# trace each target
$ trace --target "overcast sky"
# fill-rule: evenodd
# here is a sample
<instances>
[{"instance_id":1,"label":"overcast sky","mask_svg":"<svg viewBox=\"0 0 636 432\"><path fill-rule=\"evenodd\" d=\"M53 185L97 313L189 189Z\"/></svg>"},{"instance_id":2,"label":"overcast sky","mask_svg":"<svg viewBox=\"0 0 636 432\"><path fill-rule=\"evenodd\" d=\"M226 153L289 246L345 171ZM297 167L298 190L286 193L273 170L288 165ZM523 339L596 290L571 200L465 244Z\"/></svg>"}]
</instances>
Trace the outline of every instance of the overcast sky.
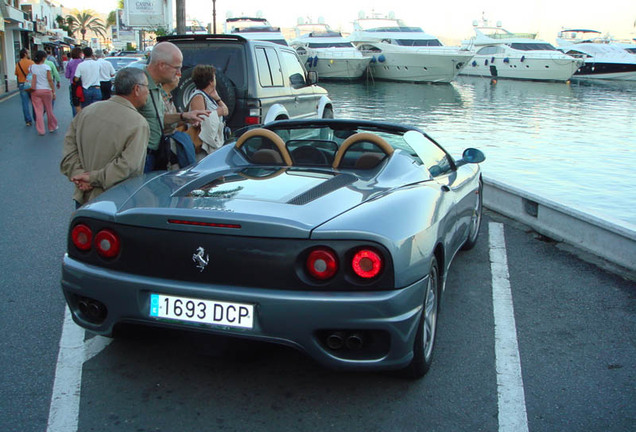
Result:
<instances>
[{"instance_id":1,"label":"overcast sky","mask_svg":"<svg viewBox=\"0 0 636 432\"><path fill-rule=\"evenodd\" d=\"M473 20L481 20L482 14L493 24L500 20L503 27L513 32L538 32L540 38L553 42L558 31L563 27L591 28L620 38L636 37L636 0L610 0L602 2L587 0L572 1L550 0L531 0L523 2L507 0L461 0L428 2L420 1L415 5L413 0L378 1L374 0L320 0L312 2L292 2L280 0L241 0L237 1L216 0L217 26L222 25L229 11L233 16L254 15L260 11L263 17L268 19L273 26L294 27L299 17L317 19L321 16L331 27L348 32L361 10L368 14L374 11L383 15L391 11L409 25L422 27L425 31L444 39L459 40L473 36L472 26ZM205 24L212 21L212 0L186 0L186 15L192 19L197 19ZM117 0L60 0L65 7L95 10L105 14L116 8ZM291 4L301 5L290 9Z\"/></svg>"}]
</instances>

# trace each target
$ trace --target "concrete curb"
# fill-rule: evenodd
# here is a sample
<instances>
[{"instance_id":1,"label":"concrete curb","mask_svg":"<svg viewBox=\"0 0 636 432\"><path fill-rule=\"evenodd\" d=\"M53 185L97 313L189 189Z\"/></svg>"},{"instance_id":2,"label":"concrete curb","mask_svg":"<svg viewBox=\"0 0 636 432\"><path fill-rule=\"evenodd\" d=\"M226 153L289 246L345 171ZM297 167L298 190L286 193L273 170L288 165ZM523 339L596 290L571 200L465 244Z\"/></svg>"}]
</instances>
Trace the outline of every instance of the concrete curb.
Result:
<instances>
[{"instance_id":1,"label":"concrete curb","mask_svg":"<svg viewBox=\"0 0 636 432\"><path fill-rule=\"evenodd\" d=\"M19 93L19 89L15 89L8 92L0 93L0 101L4 100L4 99L8 98L17 93Z\"/></svg>"},{"instance_id":2,"label":"concrete curb","mask_svg":"<svg viewBox=\"0 0 636 432\"><path fill-rule=\"evenodd\" d=\"M496 212L529 226L539 233L560 242L568 244L599 257L626 269L630 272L636 273L636 225L606 217L600 217L571 208L550 200L489 178L484 177L484 189L483 198L484 206Z\"/></svg>"}]
</instances>

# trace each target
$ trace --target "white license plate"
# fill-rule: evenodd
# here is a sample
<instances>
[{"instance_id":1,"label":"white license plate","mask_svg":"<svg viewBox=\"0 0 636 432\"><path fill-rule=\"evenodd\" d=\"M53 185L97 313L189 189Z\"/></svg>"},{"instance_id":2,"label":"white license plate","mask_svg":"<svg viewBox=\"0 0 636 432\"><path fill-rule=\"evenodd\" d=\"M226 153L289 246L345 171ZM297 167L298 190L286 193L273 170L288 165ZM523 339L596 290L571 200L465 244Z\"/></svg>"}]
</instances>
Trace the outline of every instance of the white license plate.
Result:
<instances>
[{"instance_id":1,"label":"white license plate","mask_svg":"<svg viewBox=\"0 0 636 432\"><path fill-rule=\"evenodd\" d=\"M220 326L224 326L246 328L253 329L254 311L254 305L248 304L222 302L218 301L171 296L154 293L150 295L150 317L173 319L176 320Z\"/></svg>"}]
</instances>

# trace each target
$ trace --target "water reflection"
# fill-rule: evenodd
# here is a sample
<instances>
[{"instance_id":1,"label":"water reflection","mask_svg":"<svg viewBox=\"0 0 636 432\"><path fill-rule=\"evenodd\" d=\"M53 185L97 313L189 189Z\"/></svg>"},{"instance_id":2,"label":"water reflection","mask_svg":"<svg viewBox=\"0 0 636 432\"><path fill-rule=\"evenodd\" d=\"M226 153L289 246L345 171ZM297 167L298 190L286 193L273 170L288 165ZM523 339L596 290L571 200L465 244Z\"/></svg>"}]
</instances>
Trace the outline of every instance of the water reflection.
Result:
<instances>
[{"instance_id":1,"label":"water reflection","mask_svg":"<svg viewBox=\"0 0 636 432\"><path fill-rule=\"evenodd\" d=\"M587 82L559 83L499 80L494 85L489 78L461 77L449 85L434 85L382 82L337 83L323 84L336 104L336 117L401 122L421 127L455 156L459 156L465 147L478 147L486 153L487 160L481 165L486 175L572 207L608 218L616 218L636 224L636 196L631 189L635 179L633 172L636 160L636 83L605 83Z\"/></svg>"}]
</instances>

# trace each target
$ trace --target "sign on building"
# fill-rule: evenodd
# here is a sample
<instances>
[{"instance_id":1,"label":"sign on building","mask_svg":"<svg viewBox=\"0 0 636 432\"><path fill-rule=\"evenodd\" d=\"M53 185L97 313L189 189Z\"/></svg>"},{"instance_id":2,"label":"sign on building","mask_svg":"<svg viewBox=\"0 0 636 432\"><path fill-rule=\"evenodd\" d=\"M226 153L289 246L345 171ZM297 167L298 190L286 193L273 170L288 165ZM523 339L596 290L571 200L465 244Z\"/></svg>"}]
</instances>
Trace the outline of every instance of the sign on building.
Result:
<instances>
[{"instance_id":1,"label":"sign on building","mask_svg":"<svg viewBox=\"0 0 636 432\"><path fill-rule=\"evenodd\" d=\"M116 16L116 28L117 29L113 28L113 40L122 42L135 41L135 34L134 30L128 23L125 17L124 10L118 8Z\"/></svg>"},{"instance_id":2,"label":"sign on building","mask_svg":"<svg viewBox=\"0 0 636 432\"><path fill-rule=\"evenodd\" d=\"M141 27L149 28L168 27L167 11L169 1L163 0L124 0L124 9L126 12L126 24L134 28Z\"/></svg>"}]
</instances>

